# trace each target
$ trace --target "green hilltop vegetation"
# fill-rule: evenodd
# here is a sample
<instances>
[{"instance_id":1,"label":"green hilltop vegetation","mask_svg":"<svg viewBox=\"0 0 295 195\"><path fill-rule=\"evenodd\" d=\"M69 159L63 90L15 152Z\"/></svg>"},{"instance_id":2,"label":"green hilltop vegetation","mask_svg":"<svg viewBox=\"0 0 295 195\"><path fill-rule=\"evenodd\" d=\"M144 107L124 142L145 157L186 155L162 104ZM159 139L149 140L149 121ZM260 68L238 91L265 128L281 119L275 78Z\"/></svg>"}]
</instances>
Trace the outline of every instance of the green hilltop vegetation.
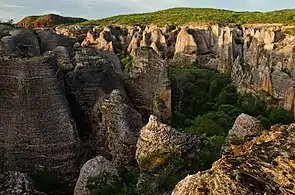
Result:
<instances>
[{"instance_id":1,"label":"green hilltop vegetation","mask_svg":"<svg viewBox=\"0 0 295 195\"><path fill-rule=\"evenodd\" d=\"M193 22L215 24L219 24L224 25L233 23L238 24L268 23L281 23L286 24L295 25L295 9L282 10L267 12L239 12L227 10L207 8L170 8L172 9L163 10L149 13L145 13L125 15L120 15L102 19L96 20L90 20L81 24L94 25L101 25L122 24L131 25L168 24L174 24L178 25Z\"/></svg>"}]
</instances>

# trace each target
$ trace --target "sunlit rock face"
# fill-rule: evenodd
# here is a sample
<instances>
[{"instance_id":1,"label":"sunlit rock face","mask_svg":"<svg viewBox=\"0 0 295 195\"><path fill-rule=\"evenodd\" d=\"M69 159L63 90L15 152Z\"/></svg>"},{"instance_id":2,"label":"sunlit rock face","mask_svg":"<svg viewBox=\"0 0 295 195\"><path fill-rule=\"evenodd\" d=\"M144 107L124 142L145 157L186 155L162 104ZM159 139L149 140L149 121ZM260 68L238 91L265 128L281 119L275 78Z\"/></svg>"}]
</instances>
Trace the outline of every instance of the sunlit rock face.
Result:
<instances>
[{"instance_id":1,"label":"sunlit rock face","mask_svg":"<svg viewBox=\"0 0 295 195\"><path fill-rule=\"evenodd\" d=\"M289 126L275 126L269 131L261 133L263 134L255 138L251 141L246 142L240 145L233 146L223 155L221 159L215 162L210 170L200 172L194 175L190 175L177 184L172 194L173 195L188 195L211 194L221 195L226 194L252 195L256 194L283 194L290 195L295 193L294 183L295 179L294 173L295 169L294 158L294 131L295 125L293 124Z\"/></svg>"}]
</instances>

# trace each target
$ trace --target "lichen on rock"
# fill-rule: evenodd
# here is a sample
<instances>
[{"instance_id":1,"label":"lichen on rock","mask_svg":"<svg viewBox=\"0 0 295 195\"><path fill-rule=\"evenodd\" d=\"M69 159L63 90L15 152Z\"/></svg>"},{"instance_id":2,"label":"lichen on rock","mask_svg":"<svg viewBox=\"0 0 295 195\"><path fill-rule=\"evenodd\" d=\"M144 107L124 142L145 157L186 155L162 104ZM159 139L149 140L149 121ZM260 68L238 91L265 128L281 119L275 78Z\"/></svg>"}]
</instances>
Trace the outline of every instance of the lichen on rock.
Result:
<instances>
[{"instance_id":1,"label":"lichen on rock","mask_svg":"<svg viewBox=\"0 0 295 195\"><path fill-rule=\"evenodd\" d=\"M197 173L197 174L188 176L179 183L175 188L172 194L173 195L221 194L219 195L228 194L254 195L273 194L283 194L290 195L295 193L294 183L295 179L294 173L295 169L294 158L294 151L295 125L293 124L287 126L273 126L270 131L264 131L261 136L237 146L233 146L228 152L223 155L221 159L215 162L210 170Z\"/></svg>"}]
</instances>

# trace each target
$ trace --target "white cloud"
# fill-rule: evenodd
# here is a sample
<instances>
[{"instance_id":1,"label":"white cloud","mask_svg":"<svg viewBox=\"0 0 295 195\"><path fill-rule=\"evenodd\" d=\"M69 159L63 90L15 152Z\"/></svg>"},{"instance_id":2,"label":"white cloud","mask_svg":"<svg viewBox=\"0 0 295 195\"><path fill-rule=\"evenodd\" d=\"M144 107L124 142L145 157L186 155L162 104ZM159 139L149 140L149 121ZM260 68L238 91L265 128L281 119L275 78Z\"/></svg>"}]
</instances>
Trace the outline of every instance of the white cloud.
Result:
<instances>
[{"instance_id":1,"label":"white cloud","mask_svg":"<svg viewBox=\"0 0 295 195\"><path fill-rule=\"evenodd\" d=\"M22 5L8 4L0 3L0 8L24 8L27 7Z\"/></svg>"}]
</instances>

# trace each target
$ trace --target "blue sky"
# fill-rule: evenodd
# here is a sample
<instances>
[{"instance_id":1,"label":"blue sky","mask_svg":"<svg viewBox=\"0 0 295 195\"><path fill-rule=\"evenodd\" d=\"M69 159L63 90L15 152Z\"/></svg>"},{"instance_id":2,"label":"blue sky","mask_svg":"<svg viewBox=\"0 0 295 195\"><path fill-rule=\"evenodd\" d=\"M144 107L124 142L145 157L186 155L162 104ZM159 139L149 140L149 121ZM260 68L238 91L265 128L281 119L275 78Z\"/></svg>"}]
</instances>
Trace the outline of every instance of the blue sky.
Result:
<instances>
[{"instance_id":1,"label":"blue sky","mask_svg":"<svg viewBox=\"0 0 295 195\"><path fill-rule=\"evenodd\" d=\"M281 9L288 9L295 8L295 0L0 0L0 18L3 20L13 19L18 22L23 17L30 15L38 15L50 13L54 13L66 16L72 16L83 17L89 19L96 19L119 14L139 12L146 12L175 7L201 7L220 8L241 11L265 11Z\"/></svg>"}]
</instances>

